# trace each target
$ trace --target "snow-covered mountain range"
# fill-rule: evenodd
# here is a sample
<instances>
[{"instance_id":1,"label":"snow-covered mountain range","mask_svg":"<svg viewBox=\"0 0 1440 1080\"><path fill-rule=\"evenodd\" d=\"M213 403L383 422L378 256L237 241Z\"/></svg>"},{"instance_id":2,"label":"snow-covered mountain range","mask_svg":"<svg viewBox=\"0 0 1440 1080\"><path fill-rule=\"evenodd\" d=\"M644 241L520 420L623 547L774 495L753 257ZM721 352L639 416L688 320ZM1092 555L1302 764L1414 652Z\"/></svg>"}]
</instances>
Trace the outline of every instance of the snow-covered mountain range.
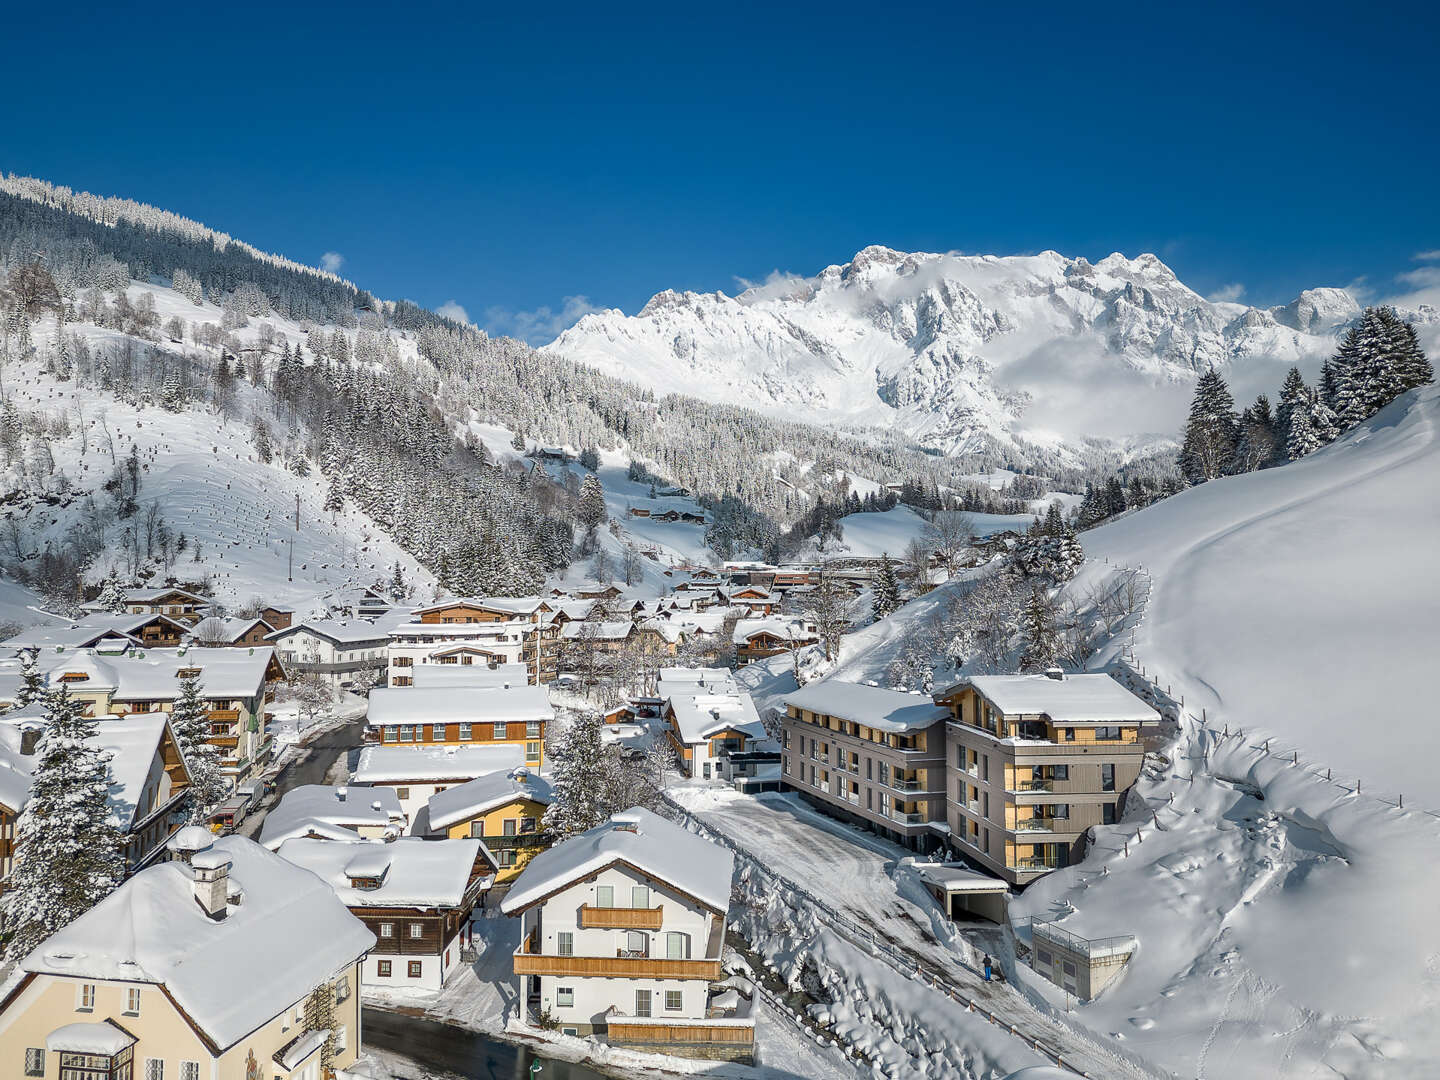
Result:
<instances>
[{"instance_id":1,"label":"snow-covered mountain range","mask_svg":"<svg viewBox=\"0 0 1440 1080\"><path fill-rule=\"evenodd\" d=\"M564 356L665 392L680 392L739 403L795 418L848 425L897 426L929 446L951 451L975 447L986 436L1054 443L1094 436L1117 438L1176 430L1193 376L1211 366L1242 368L1249 359L1268 360L1264 389L1278 365L1313 366L1334 347L1334 333L1361 310L1354 297L1338 287L1307 290L1287 305L1267 309L1207 300L1188 287L1156 255L1110 256L1096 263L1055 253L1009 257L911 253L873 245L809 278L777 276L734 297L722 293L660 292L634 317L615 309L586 315L548 347Z\"/></svg>"}]
</instances>

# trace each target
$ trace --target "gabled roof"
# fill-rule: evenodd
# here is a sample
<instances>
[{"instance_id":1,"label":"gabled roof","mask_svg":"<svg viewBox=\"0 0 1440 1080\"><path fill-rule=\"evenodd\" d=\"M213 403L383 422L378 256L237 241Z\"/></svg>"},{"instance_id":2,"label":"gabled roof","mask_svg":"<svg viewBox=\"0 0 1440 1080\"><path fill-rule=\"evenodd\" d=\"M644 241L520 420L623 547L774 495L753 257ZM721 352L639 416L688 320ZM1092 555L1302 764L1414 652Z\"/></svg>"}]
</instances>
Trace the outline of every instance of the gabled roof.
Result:
<instances>
[{"instance_id":1,"label":"gabled roof","mask_svg":"<svg viewBox=\"0 0 1440 1080\"><path fill-rule=\"evenodd\" d=\"M62 650L89 648L109 637L119 638L136 645L141 644L140 632L143 627L158 622L167 626L179 637L191 633L191 626L163 614L145 613L140 614L92 612L67 625L51 625L27 629L0 643L0 647L12 649L35 649L40 651L43 663L44 654L56 654Z\"/></svg>"},{"instance_id":2,"label":"gabled roof","mask_svg":"<svg viewBox=\"0 0 1440 1080\"><path fill-rule=\"evenodd\" d=\"M351 781L357 784L398 784L405 783L466 781L498 771L508 771L524 764L525 754L523 745L516 743L493 743L456 746L411 747L407 746L367 746L362 751Z\"/></svg>"},{"instance_id":3,"label":"gabled roof","mask_svg":"<svg viewBox=\"0 0 1440 1080\"><path fill-rule=\"evenodd\" d=\"M634 629L634 623L630 621L616 621L599 622L569 622L561 629L560 638L568 640L621 641L628 639Z\"/></svg>"},{"instance_id":4,"label":"gabled roof","mask_svg":"<svg viewBox=\"0 0 1440 1080\"><path fill-rule=\"evenodd\" d=\"M555 716L546 687L525 685L504 686L447 686L378 688L371 692L366 723L371 727L411 724L481 723L552 721Z\"/></svg>"},{"instance_id":5,"label":"gabled roof","mask_svg":"<svg viewBox=\"0 0 1440 1080\"><path fill-rule=\"evenodd\" d=\"M739 645L763 634L767 634L786 642L805 641L814 641L818 637L814 631L806 629L803 623L796 620L776 617L753 619L741 619L737 621L732 636L732 643Z\"/></svg>"},{"instance_id":6,"label":"gabled roof","mask_svg":"<svg viewBox=\"0 0 1440 1080\"><path fill-rule=\"evenodd\" d=\"M110 767L112 782L109 788L109 802L112 820L122 832L128 832L134 826L139 801L143 794L153 765L161 751L162 740L174 738L169 731L168 714L162 712L130 713L123 717L102 717L95 722L95 745L111 753Z\"/></svg>"},{"instance_id":7,"label":"gabled roof","mask_svg":"<svg viewBox=\"0 0 1440 1080\"><path fill-rule=\"evenodd\" d=\"M949 711L924 696L832 679L826 679L808 685L784 697L784 702L813 712L836 717L881 731L895 733L919 730L946 719Z\"/></svg>"},{"instance_id":8,"label":"gabled roof","mask_svg":"<svg viewBox=\"0 0 1440 1080\"><path fill-rule=\"evenodd\" d=\"M403 832L405 815L395 790L387 787L332 787L328 785L300 785L286 793L265 817L259 841L273 852L287 839L306 835L314 825L330 827L314 830L332 836L335 829L344 829L352 839L358 827L385 828L393 826Z\"/></svg>"},{"instance_id":9,"label":"gabled roof","mask_svg":"<svg viewBox=\"0 0 1440 1080\"><path fill-rule=\"evenodd\" d=\"M937 700L946 698L971 686L1005 715L1046 715L1056 724L1076 726L1128 723L1152 723L1159 720L1159 712L1105 673L1065 674L1058 679L1042 674L972 676L933 694Z\"/></svg>"},{"instance_id":10,"label":"gabled roof","mask_svg":"<svg viewBox=\"0 0 1440 1080\"><path fill-rule=\"evenodd\" d=\"M722 916L729 908L733 862L733 853L647 810L634 807L600 825L537 854L527 864L500 905L506 915L515 915L570 885L616 863L624 863L690 897Z\"/></svg>"},{"instance_id":11,"label":"gabled roof","mask_svg":"<svg viewBox=\"0 0 1440 1080\"><path fill-rule=\"evenodd\" d=\"M552 799L552 789L548 780L531 770L518 769L488 774L433 795L428 802L429 822L432 829L441 830L522 799L548 806Z\"/></svg>"},{"instance_id":12,"label":"gabled roof","mask_svg":"<svg viewBox=\"0 0 1440 1080\"><path fill-rule=\"evenodd\" d=\"M452 597L436 601L413 609L413 615L418 616L428 612L454 607L469 607L484 611L520 615L529 615L543 607L551 607L551 602L547 598L536 596L529 597Z\"/></svg>"},{"instance_id":13,"label":"gabled roof","mask_svg":"<svg viewBox=\"0 0 1440 1080\"><path fill-rule=\"evenodd\" d=\"M662 698L683 694L708 694L737 695L741 692L735 681L733 672L723 668L695 668L674 667L660 669L657 679L657 696Z\"/></svg>"},{"instance_id":14,"label":"gabled roof","mask_svg":"<svg viewBox=\"0 0 1440 1080\"><path fill-rule=\"evenodd\" d=\"M480 839L427 840L417 837L407 837L386 843L358 839L347 841L292 839L280 846L278 856L312 872L333 889L340 900L349 908L380 907L458 908L464 904L475 873L477 859L483 860L481 878L492 878L498 863ZM357 878L379 879L380 883L376 888L356 888L351 882Z\"/></svg>"},{"instance_id":15,"label":"gabled roof","mask_svg":"<svg viewBox=\"0 0 1440 1080\"><path fill-rule=\"evenodd\" d=\"M388 643L389 637L388 631L367 620L306 620L266 635L267 640L278 642L302 632L307 632L314 636L326 639L336 645L351 646L369 643L378 647Z\"/></svg>"},{"instance_id":16,"label":"gabled roof","mask_svg":"<svg viewBox=\"0 0 1440 1080\"><path fill-rule=\"evenodd\" d=\"M124 598L126 603L152 603L168 597L176 596L193 603L204 604L211 603L209 598L175 587L153 589L132 589L124 591Z\"/></svg>"},{"instance_id":17,"label":"gabled roof","mask_svg":"<svg viewBox=\"0 0 1440 1080\"><path fill-rule=\"evenodd\" d=\"M764 727L748 694L719 695L715 694L678 694L669 698L668 705L681 741L687 744L696 744L725 730L737 730L753 738L764 737Z\"/></svg>"},{"instance_id":18,"label":"gabled roof","mask_svg":"<svg viewBox=\"0 0 1440 1080\"><path fill-rule=\"evenodd\" d=\"M198 1032L215 1048L226 1049L304 998L375 945L375 938L319 878L240 836L217 839L209 850L229 861L230 892L242 898L221 921L211 921L195 899L190 867L173 860L146 868L30 953L21 965L29 973L162 985Z\"/></svg>"},{"instance_id":19,"label":"gabled roof","mask_svg":"<svg viewBox=\"0 0 1440 1080\"><path fill-rule=\"evenodd\" d=\"M39 661L49 683L56 686L66 674L85 675L83 679L66 681L72 691L113 691L115 701L170 701L180 695L179 672L198 668L202 697L231 699L255 696L268 678L272 677L279 665L270 646L208 648L196 646L181 649L132 649L122 654L100 654L90 649L54 656L41 655Z\"/></svg>"},{"instance_id":20,"label":"gabled roof","mask_svg":"<svg viewBox=\"0 0 1440 1080\"><path fill-rule=\"evenodd\" d=\"M258 625L267 635L275 629L261 617L247 618L222 618L215 616L207 616L189 629L189 636L196 641L217 641L231 643L238 641Z\"/></svg>"},{"instance_id":21,"label":"gabled roof","mask_svg":"<svg viewBox=\"0 0 1440 1080\"><path fill-rule=\"evenodd\" d=\"M455 664L417 663L410 670L414 690L440 687L455 688L503 688L513 686L527 685L531 669L529 665L522 663L500 663L493 668L483 664ZM451 650L438 650L434 655L444 654Z\"/></svg>"}]
</instances>

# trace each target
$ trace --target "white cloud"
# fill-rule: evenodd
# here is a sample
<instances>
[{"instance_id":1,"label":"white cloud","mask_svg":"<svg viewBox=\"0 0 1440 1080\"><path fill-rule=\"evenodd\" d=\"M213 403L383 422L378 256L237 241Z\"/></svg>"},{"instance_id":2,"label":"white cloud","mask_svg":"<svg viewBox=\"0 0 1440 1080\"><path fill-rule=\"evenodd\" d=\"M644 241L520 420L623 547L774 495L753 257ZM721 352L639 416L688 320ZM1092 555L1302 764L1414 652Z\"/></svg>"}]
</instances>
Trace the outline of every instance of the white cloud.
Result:
<instances>
[{"instance_id":1,"label":"white cloud","mask_svg":"<svg viewBox=\"0 0 1440 1080\"><path fill-rule=\"evenodd\" d=\"M465 308L455 300L450 299L436 309L436 314L462 324L470 324L471 321Z\"/></svg>"},{"instance_id":2,"label":"white cloud","mask_svg":"<svg viewBox=\"0 0 1440 1080\"><path fill-rule=\"evenodd\" d=\"M1215 290L1207 298L1213 302L1238 302L1244 295L1247 289L1243 283L1236 282L1226 284Z\"/></svg>"},{"instance_id":3,"label":"white cloud","mask_svg":"<svg viewBox=\"0 0 1440 1080\"><path fill-rule=\"evenodd\" d=\"M591 304L587 296L565 296L558 312L546 304L529 311L513 311L500 307L487 308L485 314L485 329L493 335L513 337L536 346L549 344L565 330L587 314L604 310Z\"/></svg>"},{"instance_id":4,"label":"white cloud","mask_svg":"<svg viewBox=\"0 0 1440 1080\"><path fill-rule=\"evenodd\" d=\"M331 251L327 251L321 257L320 263L322 268L326 271L332 273L338 273L345 262L344 256L337 252Z\"/></svg>"},{"instance_id":5,"label":"white cloud","mask_svg":"<svg viewBox=\"0 0 1440 1080\"><path fill-rule=\"evenodd\" d=\"M1440 261L1440 249L1433 249L1415 253L1412 257L1413 261L1426 262Z\"/></svg>"}]
</instances>

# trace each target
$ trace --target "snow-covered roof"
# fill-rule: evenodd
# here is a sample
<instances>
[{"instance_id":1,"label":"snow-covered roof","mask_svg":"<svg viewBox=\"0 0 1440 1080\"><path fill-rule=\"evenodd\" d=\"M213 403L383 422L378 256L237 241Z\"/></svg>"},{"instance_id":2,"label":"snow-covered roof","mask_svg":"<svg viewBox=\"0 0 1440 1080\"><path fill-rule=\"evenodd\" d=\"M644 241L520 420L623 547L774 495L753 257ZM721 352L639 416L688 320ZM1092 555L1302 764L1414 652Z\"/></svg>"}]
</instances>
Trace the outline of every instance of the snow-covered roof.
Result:
<instances>
[{"instance_id":1,"label":"snow-covered roof","mask_svg":"<svg viewBox=\"0 0 1440 1080\"><path fill-rule=\"evenodd\" d=\"M229 643L237 641L252 629L258 625L267 633L274 629L263 618L222 618L215 616L209 616L197 622L190 632L191 639L203 642L216 641Z\"/></svg>"},{"instance_id":2,"label":"snow-covered roof","mask_svg":"<svg viewBox=\"0 0 1440 1080\"><path fill-rule=\"evenodd\" d=\"M153 589L130 589L124 591L124 598L127 603L151 603L169 597L174 596L194 603L205 604L210 602L209 598L181 589L172 587Z\"/></svg>"},{"instance_id":3,"label":"snow-covered roof","mask_svg":"<svg viewBox=\"0 0 1440 1080\"><path fill-rule=\"evenodd\" d=\"M634 631L634 622L627 620L597 622L568 622L560 631L561 638L570 640L623 641Z\"/></svg>"},{"instance_id":4,"label":"snow-covered roof","mask_svg":"<svg viewBox=\"0 0 1440 1080\"><path fill-rule=\"evenodd\" d=\"M20 726L9 723L10 717L8 713L0 724L0 805L17 815L28 803L34 758L20 753L22 730Z\"/></svg>"},{"instance_id":5,"label":"snow-covered roof","mask_svg":"<svg viewBox=\"0 0 1440 1080\"><path fill-rule=\"evenodd\" d=\"M428 802L429 822L432 829L440 830L515 801L523 799L546 805L552 801L552 790L549 781L533 771L521 768L507 772L495 772L447 789L432 796Z\"/></svg>"},{"instance_id":6,"label":"snow-covered roof","mask_svg":"<svg viewBox=\"0 0 1440 1080\"><path fill-rule=\"evenodd\" d=\"M95 722L95 747L111 752L110 769L112 779L108 797L113 822L124 832L133 827L139 802L144 792L164 734L168 725L168 713L158 712L130 713L122 718L102 717Z\"/></svg>"},{"instance_id":7,"label":"snow-covered roof","mask_svg":"<svg viewBox=\"0 0 1440 1080\"><path fill-rule=\"evenodd\" d=\"M352 646L368 644L378 647L388 643L390 633L369 620L355 619L351 620L306 620L266 635L267 640L279 642L303 632L325 639L335 644Z\"/></svg>"},{"instance_id":8,"label":"snow-covered roof","mask_svg":"<svg viewBox=\"0 0 1440 1080\"><path fill-rule=\"evenodd\" d=\"M936 700L943 699L970 685L1004 715L1032 714L1049 716L1054 723L1065 725L1084 725L1157 722L1160 716L1155 709L1106 674L1066 674L1060 679L1042 674L972 676L935 693Z\"/></svg>"},{"instance_id":9,"label":"snow-covered roof","mask_svg":"<svg viewBox=\"0 0 1440 1080\"><path fill-rule=\"evenodd\" d=\"M935 704L925 696L832 679L812 683L784 697L784 703L821 714L833 716L882 731L895 733L923 729L948 717L948 710Z\"/></svg>"},{"instance_id":10,"label":"snow-covered roof","mask_svg":"<svg viewBox=\"0 0 1440 1080\"><path fill-rule=\"evenodd\" d=\"M546 598L538 596L528 597L452 597L438 600L433 603L414 608L413 613L416 617L427 612L460 606L473 607L482 610L523 615L533 614L541 605L547 605L551 602Z\"/></svg>"},{"instance_id":11,"label":"snow-covered roof","mask_svg":"<svg viewBox=\"0 0 1440 1080\"><path fill-rule=\"evenodd\" d=\"M370 694L367 722L371 727L406 724L482 723L552 721L555 715L546 687L525 685L498 686L466 686L397 687L375 689Z\"/></svg>"},{"instance_id":12,"label":"snow-covered roof","mask_svg":"<svg viewBox=\"0 0 1440 1080\"><path fill-rule=\"evenodd\" d=\"M922 879L949 893L970 892L1008 892L1009 885L1004 881L961 865L945 864L917 863L914 868Z\"/></svg>"},{"instance_id":13,"label":"snow-covered roof","mask_svg":"<svg viewBox=\"0 0 1440 1080\"><path fill-rule=\"evenodd\" d=\"M387 843L364 840L338 841L306 839L289 839L278 849L279 856L314 873L330 886L347 907L390 907L455 908L463 905L477 858L483 857L489 871L481 876L490 878L497 863L479 839L426 840L418 837L406 837ZM379 887L356 888L353 879L379 879Z\"/></svg>"},{"instance_id":14,"label":"snow-covered roof","mask_svg":"<svg viewBox=\"0 0 1440 1080\"><path fill-rule=\"evenodd\" d=\"M405 815L395 790L387 787L361 787L352 789L345 786L301 785L287 792L265 817L259 841L273 852L288 839L306 835L313 829L323 835L334 836L338 829L354 837L356 829L363 827L384 828L392 825L403 826Z\"/></svg>"},{"instance_id":15,"label":"snow-covered roof","mask_svg":"<svg viewBox=\"0 0 1440 1080\"><path fill-rule=\"evenodd\" d=\"M45 654L63 650L89 648L108 637L115 637L136 645L141 643L138 634L143 627L157 621L167 622L177 635L191 632L188 625L164 615L95 612L67 625L53 625L29 628L0 643L0 649L35 649L41 651L43 664Z\"/></svg>"},{"instance_id":16,"label":"snow-covered roof","mask_svg":"<svg viewBox=\"0 0 1440 1080\"><path fill-rule=\"evenodd\" d=\"M775 617L742 619L737 621L732 634L732 644L741 645L762 634L769 634L783 641L815 641L816 633L812 630L807 629L804 623L797 620Z\"/></svg>"},{"instance_id":17,"label":"snow-covered roof","mask_svg":"<svg viewBox=\"0 0 1440 1080\"><path fill-rule=\"evenodd\" d=\"M532 668L523 663L501 663L492 668L483 664L455 664L417 663L411 668L412 689L421 689L441 687L454 688L501 688L526 685Z\"/></svg>"},{"instance_id":18,"label":"snow-covered roof","mask_svg":"<svg viewBox=\"0 0 1440 1080\"><path fill-rule=\"evenodd\" d=\"M676 694L670 698L668 704L681 740L688 745L698 743L721 731L734 729L756 738L764 736L764 729L749 694Z\"/></svg>"},{"instance_id":19,"label":"snow-covered roof","mask_svg":"<svg viewBox=\"0 0 1440 1080\"><path fill-rule=\"evenodd\" d=\"M506 772L524 764L525 748L518 743L493 743L486 745L416 747L402 746L369 746L363 749L351 779L357 784L386 784L408 782L469 780L498 771Z\"/></svg>"},{"instance_id":20,"label":"snow-covered roof","mask_svg":"<svg viewBox=\"0 0 1440 1080\"><path fill-rule=\"evenodd\" d=\"M113 1057L137 1041L135 1037L122 1029L112 1019L101 1022L80 1022L63 1025L46 1035L46 1049L53 1053L64 1052L99 1055Z\"/></svg>"},{"instance_id":21,"label":"snow-covered roof","mask_svg":"<svg viewBox=\"0 0 1440 1080\"><path fill-rule=\"evenodd\" d=\"M657 696L663 698L679 694L739 694L740 690L731 671L723 668L695 668L676 667L660 669L657 679Z\"/></svg>"},{"instance_id":22,"label":"snow-covered roof","mask_svg":"<svg viewBox=\"0 0 1440 1080\"><path fill-rule=\"evenodd\" d=\"M275 652L269 645L245 648L218 648L192 647L181 649L140 649L117 655L101 654L89 649L58 657L40 656L40 665L51 685L57 685L65 674L83 674L85 678L65 682L72 691L112 690L116 701L145 701L172 700L180 695L179 671L197 668L203 698L249 698L259 694Z\"/></svg>"},{"instance_id":23,"label":"snow-covered roof","mask_svg":"<svg viewBox=\"0 0 1440 1080\"><path fill-rule=\"evenodd\" d=\"M234 836L216 840L211 849L229 860L230 890L243 898L220 921L211 920L195 899L190 868L178 861L160 863L144 869L29 954L21 964L26 972L163 985L182 1011L217 1048L226 1049L309 995L311 991L374 947L375 938L320 879L249 840Z\"/></svg>"},{"instance_id":24,"label":"snow-covered roof","mask_svg":"<svg viewBox=\"0 0 1440 1080\"><path fill-rule=\"evenodd\" d=\"M647 810L637 807L613 816L610 821L568 839L533 857L512 885L500 908L507 916L518 913L572 883L617 862L623 862L693 898L723 915L729 906L733 868L733 853Z\"/></svg>"}]
</instances>

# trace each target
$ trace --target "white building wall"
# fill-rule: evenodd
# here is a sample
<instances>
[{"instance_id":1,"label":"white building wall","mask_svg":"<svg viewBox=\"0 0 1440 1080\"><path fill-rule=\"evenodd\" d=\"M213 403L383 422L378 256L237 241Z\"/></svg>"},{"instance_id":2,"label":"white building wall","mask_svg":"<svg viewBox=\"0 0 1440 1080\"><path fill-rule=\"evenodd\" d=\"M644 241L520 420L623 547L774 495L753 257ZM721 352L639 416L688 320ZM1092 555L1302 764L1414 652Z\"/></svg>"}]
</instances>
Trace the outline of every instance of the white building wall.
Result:
<instances>
[{"instance_id":1,"label":"white building wall","mask_svg":"<svg viewBox=\"0 0 1440 1080\"><path fill-rule=\"evenodd\" d=\"M438 991L460 966L461 934L457 933L448 943L440 955L412 955L371 953L364 962L362 976L365 987ZM392 974L386 978L379 974L380 961L390 961ZM410 962L420 962L422 972L418 978L408 975Z\"/></svg>"}]
</instances>

